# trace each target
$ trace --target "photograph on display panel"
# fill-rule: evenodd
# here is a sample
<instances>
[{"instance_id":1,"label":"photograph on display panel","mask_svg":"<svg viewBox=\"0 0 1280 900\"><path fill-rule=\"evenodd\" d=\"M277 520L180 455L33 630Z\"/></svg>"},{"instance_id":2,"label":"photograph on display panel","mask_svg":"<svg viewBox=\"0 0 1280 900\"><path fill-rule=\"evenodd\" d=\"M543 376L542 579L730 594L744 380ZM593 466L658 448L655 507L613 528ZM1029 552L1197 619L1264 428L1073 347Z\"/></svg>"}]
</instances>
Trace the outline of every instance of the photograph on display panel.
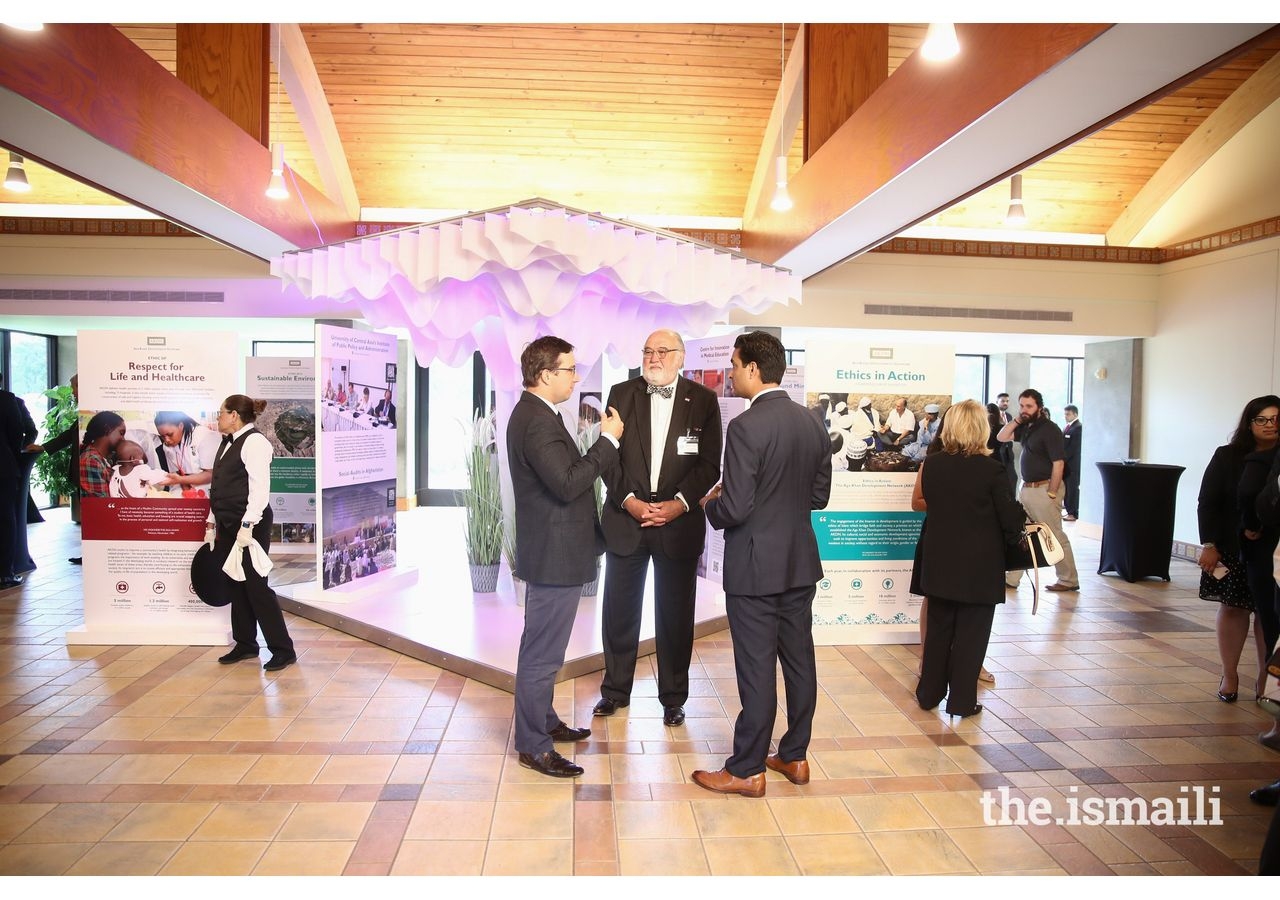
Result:
<instances>
[{"instance_id":1,"label":"photograph on display panel","mask_svg":"<svg viewBox=\"0 0 1280 900\"><path fill-rule=\"evenodd\" d=\"M840 391L818 391L806 391L806 405L821 419L831 438L833 472L888 471L914 472L923 459L929 444L936 435L941 416L952 402L949 394L856 394Z\"/></svg>"}]
</instances>

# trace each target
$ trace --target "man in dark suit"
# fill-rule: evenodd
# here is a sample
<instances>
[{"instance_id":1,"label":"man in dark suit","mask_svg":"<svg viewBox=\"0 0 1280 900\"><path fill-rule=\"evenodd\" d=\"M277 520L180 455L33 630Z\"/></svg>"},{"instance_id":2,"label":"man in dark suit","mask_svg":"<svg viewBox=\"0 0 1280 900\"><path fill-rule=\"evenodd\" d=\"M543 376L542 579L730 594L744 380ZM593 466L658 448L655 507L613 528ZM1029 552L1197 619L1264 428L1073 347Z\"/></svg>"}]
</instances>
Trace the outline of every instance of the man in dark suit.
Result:
<instances>
[{"instance_id":1,"label":"man in dark suit","mask_svg":"<svg viewBox=\"0 0 1280 900\"><path fill-rule=\"evenodd\" d=\"M516 515L516 575L527 583L524 626L518 654L515 693L515 743L520 765L553 777L577 777L584 770L555 751L552 743L586 740L591 730L572 728L558 718L553 706L554 687L578 609L582 586L595 577L598 548L602 543L592 487L597 477L617 463L623 420L610 408L601 419L601 438L582 456L555 406L570 398L578 380L572 344L548 335L531 342L520 355L524 392L510 415L506 436Z\"/></svg>"},{"instance_id":2,"label":"man in dark suit","mask_svg":"<svg viewBox=\"0 0 1280 900\"><path fill-rule=\"evenodd\" d=\"M1083 423L1079 419L1077 406L1070 404L1064 407L1064 416L1067 423L1063 429L1065 461L1064 470L1064 492L1065 521L1077 521L1079 512L1079 493L1081 470L1081 444Z\"/></svg>"},{"instance_id":3,"label":"man in dark suit","mask_svg":"<svg viewBox=\"0 0 1280 900\"><path fill-rule=\"evenodd\" d=\"M641 376L613 387L607 403L631 426L620 447L620 464L604 476L609 495L601 516L607 551L602 619L602 636L606 668L594 716L607 716L630 703L637 655L646 576L651 559L655 571L654 608L659 697L664 709L664 724L677 727L684 722L693 639L697 565L705 540L705 517L698 502L718 480L720 468L721 424L717 398L711 390L678 375L685 358L682 337L668 329L652 333L645 343Z\"/></svg>"},{"instance_id":4,"label":"man in dark suit","mask_svg":"<svg viewBox=\"0 0 1280 900\"><path fill-rule=\"evenodd\" d=\"M830 440L823 425L779 387L787 365L781 341L763 331L738 336L732 358L731 376L735 395L750 399L750 407L730 422L726 435L723 482L702 501L712 527L725 530L725 588L741 711L735 723L733 753L719 772L695 771L691 778L707 790L761 798L765 792L765 767L775 770L797 785L809 782L807 751L817 699L816 665L812 632L812 607L816 583L823 575L809 511L826 508L831 488ZM777 707L775 673L779 660L783 671L787 712L787 732L779 739L777 755L767 755Z\"/></svg>"},{"instance_id":5,"label":"man in dark suit","mask_svg":"<svg viewBox=\"0 0 1280 900\"><path fill-rule=\"evenodd\" d=\"M24 578L16 573L26 560L18 560L19 528L25 528L26 497L22 491L22 452L35 436L35 429L29 413L20 398L4 388L3 376L0 372L0 590L21 585Z\"/></svg>"},{"instance_id":6,"label":"man in dark suit","mask_svg":"<svg viewBox=\"0 0 1280 900\"><path fill-rule=\"evenodd\" d=\"M374 410L374 414L377 418L385 420L393 427L397 426L395 406L392 400L392 393L389 388L385 391L383 399L379 401Z\"/></svg>"}]
</instances>

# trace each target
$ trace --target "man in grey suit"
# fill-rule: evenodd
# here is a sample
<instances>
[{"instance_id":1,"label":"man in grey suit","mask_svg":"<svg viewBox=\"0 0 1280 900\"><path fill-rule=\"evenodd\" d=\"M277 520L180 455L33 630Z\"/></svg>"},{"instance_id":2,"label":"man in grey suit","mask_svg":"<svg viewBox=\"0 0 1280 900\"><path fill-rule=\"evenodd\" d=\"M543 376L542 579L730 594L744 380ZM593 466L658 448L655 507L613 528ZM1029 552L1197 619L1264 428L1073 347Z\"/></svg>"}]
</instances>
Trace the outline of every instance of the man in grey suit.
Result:
<instances>
[{"instance_id":1,"label":"man in grey suit","mask_svg":"<svg viewBox=\"0 0 1280 900\"><path fill-rule=\"evenodd\" d=\"M527 582L525 621L517 661L515 699L515 743L520 765L553 777L576 777L585 771L553 750L553 743L586 740L591 730L572 728L560 719L553 708L555 677L561 667L579 604L582 586L595 577L597 555L603 547L592 487L600 473L617 464L623 421L612 408L601 419L601 438L582 456L555 406L570 398L578 380L572 345L557 337L545 336L530 343L520 356L524 390L510 417L506 435L516 514L516 575Z\"/></svg>"},{"instance_id":2,"label":"man in grey suit","mask_svg":"<svg viewBox=\"0 0 1280 900\"><path fill-rule=\"evenodd\" d=\"M796 785L809 782L807 751L817 699L816 664L812 634L812 605L822 570L809 512L827 506L831 485L830 439L821 422L779 388L787 364L780 340L760 330L736 338L730 377L735 395L751 400L748 409L728 423L722 483L701 501L712 526L725 532L724 582L741 710L735 724L733 752L719 772L694 771L693 781L711 791L761 798L765 793L765 768L774 769ZM775 671L779 660L784 674L788 729L778 742L778 754L768 755L777 706Z\"/></svg>"}]
</instances>

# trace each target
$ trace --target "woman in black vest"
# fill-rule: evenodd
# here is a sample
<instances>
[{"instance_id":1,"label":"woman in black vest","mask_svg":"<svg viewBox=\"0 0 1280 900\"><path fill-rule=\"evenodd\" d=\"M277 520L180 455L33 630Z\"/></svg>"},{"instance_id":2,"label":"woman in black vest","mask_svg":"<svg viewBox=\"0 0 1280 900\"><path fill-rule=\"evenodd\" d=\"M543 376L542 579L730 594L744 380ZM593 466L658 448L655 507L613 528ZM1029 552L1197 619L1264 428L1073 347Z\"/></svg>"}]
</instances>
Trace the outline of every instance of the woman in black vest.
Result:
<instances>
[{"instance_id":1,"label":"woman in black vest","mask_svg":"<svg viewBox=\"0 0 1280 900\"><path fill-rule=\"evenodd\" d=\"M270 672L285 668L297 659L275 592L269 587L265 576L255 571L248 548L251 541L256 541L265 553L269 548L273 516L269 505L270 463L274 452L270 443L252 424L266 403L240 394L227 397L218 413L218 427L224 438L213 467L210 489L210 514L205 541L214 540L215 554L222 559L234 552L243 554L244 582L228 580L232 587L231 618L234 647L218 661L224 665L259 656L257 633L259 626L272 657L263 667Z\"/></svg>"}]
</instances>

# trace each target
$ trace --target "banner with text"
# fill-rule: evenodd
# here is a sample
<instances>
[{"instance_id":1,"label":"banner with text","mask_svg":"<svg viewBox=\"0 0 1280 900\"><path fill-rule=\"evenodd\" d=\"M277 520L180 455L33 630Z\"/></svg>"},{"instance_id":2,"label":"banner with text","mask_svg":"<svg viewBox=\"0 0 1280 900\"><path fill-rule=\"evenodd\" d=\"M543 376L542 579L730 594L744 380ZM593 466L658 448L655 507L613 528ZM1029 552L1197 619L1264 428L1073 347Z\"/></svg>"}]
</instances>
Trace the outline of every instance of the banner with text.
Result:
<instances>
[{"instance_id":1,"label":"banner with text","mask_svg":"<svg viewBox=\"0 0 1280 900\"><path fill-rule=\"evenodd\" d=\"M315 453L316 448L315 383L315 360L309 358L249 357L246 361L246 393L253 398L266 401L266 409L257 417L256 426L272 444L270 503L273 514L272 552L287 555L313 554L316 544Z\"/></svg>"},{"instance_id":2,"label":"banner with text","mask_svg":"<svg viewBox=\"0 0 1280 900\"><path fill-rule=\"evenodd\" d=\"M396 337L390 335L326 325L316 325L317 381L324 383L317 402L320 424L320 526L318 563L323 589L329 590L396 567L395 515L396 509L396 434L401 387L398 377Z\"/></svg>"},{"instance_id":3,"label":"banner with text","mask_svg":"<svg viewBox=\"0 0 1280 900\"><path fill-rule=\"evenodd\" d=\"M814 603L814 638L820 644L910 643L918 640L920 597L909 593L913 559L923 514L909 509L914 478L941 413L950 405L954 374L954 350L951 346L817 342L805 348L805 403L825 421L832 442L833 488L828 508L812 515L824 570Z\"/></svg>"},{"instance_id":4,"label":"banner with text","mask_svg":"<svg viewBox=\"0 0 1280 900\"><path fill-rule=\"evenodd\" d=\"M227 609L210 607L199 600L190 583L190 561L203 539L212 467L221 439L217 429L217 410L225 397L236 392L237 346L235 334L82 331L77 334L81 443L80 454L84 597L84 627L67 633L68 643L161 644L223 644L230 628Z\"/></svg>"}]
</instances>

